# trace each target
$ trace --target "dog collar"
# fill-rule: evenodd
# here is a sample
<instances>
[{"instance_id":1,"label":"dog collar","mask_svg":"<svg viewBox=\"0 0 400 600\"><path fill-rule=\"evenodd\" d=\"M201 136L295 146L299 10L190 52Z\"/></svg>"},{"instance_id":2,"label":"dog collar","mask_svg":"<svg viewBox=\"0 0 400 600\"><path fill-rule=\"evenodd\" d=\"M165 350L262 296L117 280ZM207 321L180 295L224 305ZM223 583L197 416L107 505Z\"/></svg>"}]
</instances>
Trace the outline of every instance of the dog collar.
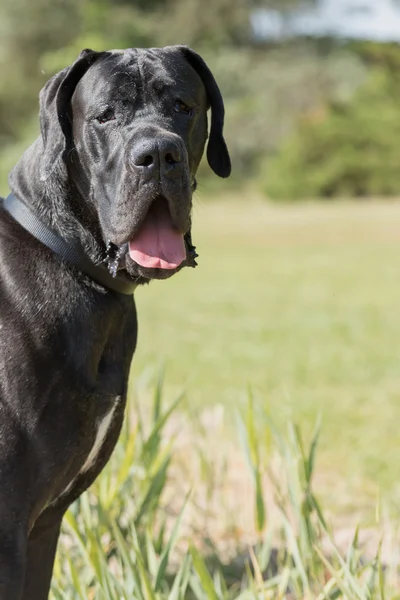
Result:
<instances>
[{"instance_id":1,"label":"dog collar","mask_svg":"<svg viewBox=\"0 0 400 600\"><path fill-rule=\"evenodd\" d=\"M31 212L31 210L12 193L3 201L3 208L26 230L34 237L60 257L61 259L77 268L97 283L110 290L127 295L131 295L138 285L118 275L115 270L113 274L103 265L94 263L87 255L80 244L67 242L54 231L41 222L39 218Z\"/></svg>"}]
</instances>

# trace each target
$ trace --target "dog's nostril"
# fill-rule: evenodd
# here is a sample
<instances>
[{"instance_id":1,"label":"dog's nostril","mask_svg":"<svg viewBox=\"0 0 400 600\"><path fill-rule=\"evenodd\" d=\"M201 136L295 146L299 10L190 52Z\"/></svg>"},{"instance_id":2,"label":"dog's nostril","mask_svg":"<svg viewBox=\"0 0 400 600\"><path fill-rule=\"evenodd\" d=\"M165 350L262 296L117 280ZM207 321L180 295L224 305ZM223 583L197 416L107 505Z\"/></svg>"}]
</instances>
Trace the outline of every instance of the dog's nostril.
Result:
<instances>
[{"instance_id":1,"label":"dog's nostril","mask_svg":"<svg viewBox=\"0 0 400 600\"><path fill-rule=\"evenodd\" d=\"M154 159L152 155L149 154L144 157L138 162L138 166L140 166L147 167L152 165L154 161Z\"/></svg>"},{"instance_id":2,"label":"dog's nostril","mask_svg":"<svg viewBox=\"0 0 400 600\"><path fill-rule=\"evenodd\" d=\"M176 162L173 157L172 154L168 153L167 153L165 157L166 162L169 164L174 164Z\"/></svg>"},{"instance_id":3,"label":"dog's nostril","mask_svg":"<svg viewBox=\"0 0 400 600\"><path fill-rule=\"evenodd\" d=\"M145 145L143 144L133 148L131 154L131 159L134 166L138 168L148 168L154 166L158 159L158 153L157 149L152 147L149 145Z\"/></svg>"},{"instance_id":4,"label":"dog's nostril","mask_svg":"<svg viewBox=\"0 0 400 600\"><path fill-rule=\"evenodd\" d=\"M166 163L170 165L174 165L180 162L180 157L178 153L175 153L175 155L170 152L168 153L166 153L165 158Z\"/></svg>"}]
</instances>

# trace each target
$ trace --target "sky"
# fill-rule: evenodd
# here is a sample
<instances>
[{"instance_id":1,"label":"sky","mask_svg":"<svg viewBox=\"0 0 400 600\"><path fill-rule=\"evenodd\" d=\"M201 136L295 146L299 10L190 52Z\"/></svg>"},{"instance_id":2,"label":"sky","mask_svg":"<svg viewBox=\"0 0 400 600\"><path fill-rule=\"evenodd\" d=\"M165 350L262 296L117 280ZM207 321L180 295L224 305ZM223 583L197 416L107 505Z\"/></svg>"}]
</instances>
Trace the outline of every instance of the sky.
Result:
<instances>
[{"instance_id":1,"label":"sky","mask_svg":"<svg viewBox=\"0 0 400 600\"><path fill-rule=\"evenodd\" d=\"M396 0L318 0L313 8L305 6L293 10L284 16L279 11L265 10L256 11L252 18L253 27L257 37L273 39L296 35L335 36L344 38L363 39L382 41L400 41L400 5Z\"/></svg>"}]
</instances>

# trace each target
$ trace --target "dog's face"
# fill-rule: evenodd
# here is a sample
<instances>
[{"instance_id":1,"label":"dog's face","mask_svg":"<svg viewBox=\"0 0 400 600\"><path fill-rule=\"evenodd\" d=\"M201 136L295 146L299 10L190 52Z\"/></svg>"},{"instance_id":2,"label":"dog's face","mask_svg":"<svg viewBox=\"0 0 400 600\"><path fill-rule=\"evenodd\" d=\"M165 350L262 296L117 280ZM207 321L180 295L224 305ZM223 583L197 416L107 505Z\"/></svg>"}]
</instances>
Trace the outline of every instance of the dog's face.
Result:
<instances>
[{"instance_id":1,"label":"dog's face","mask_svg":"<svg viewBox=\"0 0 400 600\"><path fill-rule=\"evenodd\" d=\"M209 69L198 55L183 46L149 50L135 49L102 53L84 51L78 60L58 81L54 90L55 80L42 95L42 103L55 101L59 126L63 139L62 159L65 163L68 180L95 211L104 242L123 249L121 266L135 279L144 280L166 278L193 261L190 232L191 224L192 194L196 186L195 176L207 139L207 110L211 107L212 115L211 128L207 154L210 165L219 176L226 177L230 172L230 160L223 137L223 103L218 87ZM46 131L46 109L42 107L42 132L44 140L54 144L54 137Z\"/></svg>"}]
</instances>

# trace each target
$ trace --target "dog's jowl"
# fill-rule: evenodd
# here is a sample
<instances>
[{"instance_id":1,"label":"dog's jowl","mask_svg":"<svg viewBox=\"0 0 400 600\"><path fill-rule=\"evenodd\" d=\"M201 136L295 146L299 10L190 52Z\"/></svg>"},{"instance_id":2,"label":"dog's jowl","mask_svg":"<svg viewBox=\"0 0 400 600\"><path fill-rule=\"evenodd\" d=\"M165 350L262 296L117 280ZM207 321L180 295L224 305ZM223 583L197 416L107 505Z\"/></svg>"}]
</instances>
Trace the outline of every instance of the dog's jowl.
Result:
<instances>
[{"instance_id":1,"label":"dog's jowl","mask_svg":"<svg viewBox=\"0 0 400 600\"><path fill-rule=\"evenodd\" d=\"M196 186L196 172L207 141L207 159L212 169L220 178L230 175L230 160L223 136L224 108L218 85L203 59L187 47L177 46L160 49L99 52L84 50L74 64L52 77L40 94L40 138L27 150L9 176L10 196L1 200L0 229L0 600L46 600L49 592L53 563L62 517L69 505L94 481L108 460L119 435L124 413L129 368L136 343L137 325L133 291L139 285L172 276L185 266L195 266L196 255L191 236L192 196Z\"/></svg>"}]
</instances>

